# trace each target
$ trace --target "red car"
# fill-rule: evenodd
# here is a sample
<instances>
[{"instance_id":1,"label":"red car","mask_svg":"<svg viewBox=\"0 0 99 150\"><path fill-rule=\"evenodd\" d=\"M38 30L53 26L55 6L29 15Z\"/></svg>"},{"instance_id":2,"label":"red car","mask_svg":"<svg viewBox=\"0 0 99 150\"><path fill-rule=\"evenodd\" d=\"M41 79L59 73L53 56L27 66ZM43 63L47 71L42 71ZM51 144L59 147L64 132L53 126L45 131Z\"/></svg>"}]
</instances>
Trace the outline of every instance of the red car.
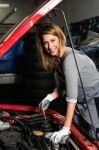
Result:
<instances>
[{"instance_id":1,"label":"red car","mask_svg":"<svg viewBox=\"0 0 99 150\"><path fill-rule=\"evenodd\" d=\"M36 22L42 18L47 14L63 0L45 0L41 5L34 10L31 14L26 17L18 24L13 27L10 31L11 32L5 33L7 34L3 36L0 41L0 58L2 59L4 56L9 50L13 46L14 46L17 41L21 38L33 27ZM72 122L71 130L71 134L69 139L69 143L73 149L79 150L77 149L88 150L98 150L99 145L99 141L92 141L87 138ZM7 111L11 110L12 111L25 111L23 112L32 111L36 113L41 111L38 109L40 108L27 105L22 105L21 96L17 95L20 97L21 105L19 104L15 104L11 101L12 102L7 101L3 103L3 101L0 105L0 110ZM46 114L52 116L50 117L54 119L53 120L57 122L57 124L62 122L62 116L57 112L49 109L49 110L46 111ZM6 85L6 87L5 89L11 92ZM2 81L3 79L3 74L1 73ZM2 86L5 86L1 84L1 88L2 90ZM57 114L57 116L56 118L54 114ZM38 90L38 94L39 96L39 92ZM16 49L15 49L16 51L18 50ZM27 84L29 84L28 82ZM34 54L35 56L35 53ZM28 100L29 102L29 99Z\"/></svg>"}]
</instances>

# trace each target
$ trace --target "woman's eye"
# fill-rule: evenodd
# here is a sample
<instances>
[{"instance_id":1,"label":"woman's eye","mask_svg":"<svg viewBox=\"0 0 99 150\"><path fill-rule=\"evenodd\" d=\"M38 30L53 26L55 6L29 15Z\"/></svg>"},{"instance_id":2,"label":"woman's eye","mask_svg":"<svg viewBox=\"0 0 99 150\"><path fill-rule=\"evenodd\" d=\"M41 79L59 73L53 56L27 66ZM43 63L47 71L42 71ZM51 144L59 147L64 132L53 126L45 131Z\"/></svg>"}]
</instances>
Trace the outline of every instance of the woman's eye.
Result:
<instances>
[{"instance_id":1,"label":"woman's eye","mask_svg":"<svg viewBox=\"0 0 99 150\"><path fill-rule=\"evenodd\" d=\"M54 40L54 39L50 41L52 42L56 41Z\"/></svg>"},{"instance_id":2,"label":"woman's eye","mask_svg":"<svg viewBox=\"0 0 99 150\"><path fill-rule=\"evenodd\" d=\"M43 42L43 44L44 46L48 44L47 42Z\"/></svg>"}]
</instances>

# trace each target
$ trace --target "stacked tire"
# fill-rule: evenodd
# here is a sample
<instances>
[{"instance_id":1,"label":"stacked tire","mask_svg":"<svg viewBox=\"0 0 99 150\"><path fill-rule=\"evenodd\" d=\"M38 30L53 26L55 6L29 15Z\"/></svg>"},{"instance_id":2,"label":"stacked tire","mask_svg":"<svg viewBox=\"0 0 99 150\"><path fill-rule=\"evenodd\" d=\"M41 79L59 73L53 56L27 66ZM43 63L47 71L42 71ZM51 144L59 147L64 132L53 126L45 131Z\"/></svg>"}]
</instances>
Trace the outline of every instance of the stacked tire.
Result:
<instances>
[{"instance_id":1,"label":"stacked tire","mask_svg":"<svg viewBox=\"0 0 99 150\"><path fill-rule=\"evenodd\" d=\"M32 32L28 32L24 37L24 43L25 41L24 48L24 74L23 72L24 78L23 76L24 82L24 89L25 97L33 101L30 102L31 105L36 104L42 100L48 93L52 92L55 87L55 82L53 72L49 71L45 71L41 66L39 60L38 53L36 45L36 33Z\"/></svg>"}]
</instances>

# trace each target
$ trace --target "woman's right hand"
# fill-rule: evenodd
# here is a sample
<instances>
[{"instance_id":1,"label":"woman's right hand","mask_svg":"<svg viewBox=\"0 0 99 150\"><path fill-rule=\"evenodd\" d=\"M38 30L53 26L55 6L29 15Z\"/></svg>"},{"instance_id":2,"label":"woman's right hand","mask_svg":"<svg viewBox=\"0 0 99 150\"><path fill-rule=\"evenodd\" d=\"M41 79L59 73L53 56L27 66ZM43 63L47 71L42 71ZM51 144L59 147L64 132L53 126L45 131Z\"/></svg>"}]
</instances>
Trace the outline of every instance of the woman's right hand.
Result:
<instances>
[{"instance_id":1,"label":"woman's right hand","mask_svg":"<svg viewBox=\"0 0 99 150\"><path fill-rule=\"evenodd\" d=\"M52 95L50 94L49 94L40 102L39 106L41 110L46 110L49 106L51 101L54 99Z\"/></svg>"}]
</instances>

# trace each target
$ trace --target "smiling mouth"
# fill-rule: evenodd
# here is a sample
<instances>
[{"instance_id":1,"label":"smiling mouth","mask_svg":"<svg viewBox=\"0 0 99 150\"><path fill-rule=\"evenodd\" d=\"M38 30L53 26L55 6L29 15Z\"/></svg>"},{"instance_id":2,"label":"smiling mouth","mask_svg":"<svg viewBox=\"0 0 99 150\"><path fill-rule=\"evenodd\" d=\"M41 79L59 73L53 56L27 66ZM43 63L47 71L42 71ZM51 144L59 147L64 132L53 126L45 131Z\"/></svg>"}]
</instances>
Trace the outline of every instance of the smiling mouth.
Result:
<instances>
[{"instance_id":1,"label":"smiling mouth","mask_svg":"<svg viewBox=\"0 0 99 150\"><path fill-rule=\"evenodd\" d=\"M55 51L56 50L52 51L50 50L51 53L54 53Z\"/></svg>"},{"instance_id":2,"label":"smiling mouth","mask_svg":"<svg viewBox=\"0 0 99 150\"><path fill-rule=\"evenodd\" d=\"M55 49L54 51L51 51L49 48L48 52L51 54L55 53Z\"/></svg>"}]
</instances>

